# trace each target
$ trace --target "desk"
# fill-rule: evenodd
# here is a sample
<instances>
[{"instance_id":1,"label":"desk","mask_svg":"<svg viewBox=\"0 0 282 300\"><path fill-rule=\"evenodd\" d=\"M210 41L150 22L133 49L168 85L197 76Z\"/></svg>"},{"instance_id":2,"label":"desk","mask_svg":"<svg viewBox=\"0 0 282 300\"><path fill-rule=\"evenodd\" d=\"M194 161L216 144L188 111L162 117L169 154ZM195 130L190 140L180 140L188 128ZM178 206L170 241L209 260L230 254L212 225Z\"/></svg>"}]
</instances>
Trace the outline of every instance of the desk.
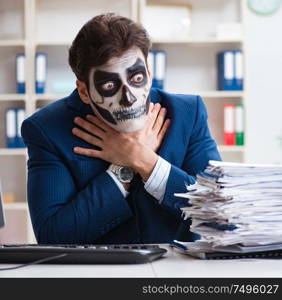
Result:
<instances>
[{"instance_id":1,"label":"desk","mask_svg":"<svg viewBox=\"0 0 282 300\"><path fill-rule=\"evenodd\" d=\"M248 277L252 278L257 277L278 277L282 278L282 259L247 259L225 260L205 260L195 259L179 253L167 246L161 245L169 251L164 258L147 264L127 265L50 265L34 265L25 267L21 269L6 271L0 271L0 278L11 277L36 277L34 278L47 277L57 278L62 277L68 278L75 277L84 278L88 277L93 278L97 277L102 278L126 278L141 277L145 278L162 277L185 277L189 278L198 277ZM12 265L5 265L1 264L0 267L7 267Z\"/></svg>"}]
</instances>

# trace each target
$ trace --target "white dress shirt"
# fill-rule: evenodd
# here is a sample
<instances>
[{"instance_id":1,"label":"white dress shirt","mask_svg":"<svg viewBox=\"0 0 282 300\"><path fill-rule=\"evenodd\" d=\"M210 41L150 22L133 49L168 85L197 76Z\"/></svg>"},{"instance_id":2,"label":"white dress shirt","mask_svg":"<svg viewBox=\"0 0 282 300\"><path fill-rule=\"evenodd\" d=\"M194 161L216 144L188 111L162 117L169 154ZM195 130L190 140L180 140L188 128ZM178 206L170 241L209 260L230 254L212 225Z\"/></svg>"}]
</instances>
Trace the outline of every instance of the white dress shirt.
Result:
<instances>
[{"instance_id":1,"label":"white dress shirt","mask_svg":"<svg viewBox=\"0 0 282 300\"><path fill-rule=\"evenodd\" d=\"M165 193L167 181L168 179L171 167L171 164L159 156L156 164L150 176L146 182L144 182L144 187L149 194L150 194L160 202L162 201ZM112 172L108 169L106 172L108 173L115 182L121 191L125 198L130 193L126 190L122 184Z\"/></svg>"}]
</instances>

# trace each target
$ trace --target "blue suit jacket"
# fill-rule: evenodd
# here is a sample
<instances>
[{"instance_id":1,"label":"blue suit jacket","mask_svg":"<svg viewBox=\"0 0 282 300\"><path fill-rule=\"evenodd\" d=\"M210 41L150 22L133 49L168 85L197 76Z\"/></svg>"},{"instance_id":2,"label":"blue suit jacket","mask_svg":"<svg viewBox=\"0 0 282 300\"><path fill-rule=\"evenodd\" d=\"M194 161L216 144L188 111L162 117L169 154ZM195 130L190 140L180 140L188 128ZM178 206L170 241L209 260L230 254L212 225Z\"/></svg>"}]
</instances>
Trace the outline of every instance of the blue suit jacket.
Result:
<instances>
[{"instance_id":1,"label":"blue suit jacket","mask_svg":"<svg viewBox=\"0 0 282 300\"><path fill-rule=\"evenodd\" d=\"M173 193L186 192L185 184L191 184L195 182L195 174L206 167L209 160L221 160L216 145L210 134L207 123L207 112L202 100L199 96L172 94L152 88L150 94L152 103L158 102L168 110L168 116L172 122L158 154L172 164L163 201L160 203L144 189L144 185L139 175L136 175L131 185L129 196L125 199L116 184L106 171L110 163L99 159L82 156L73 152L73 146L92 147L87 143L73 135L71 131L74 126L73 119L77 116L85 117L87 113L92 113L90 106L83 103L76 89L70 96L46 106L24 121L22 127L22 136L28 148L28 203L34 231L38 242L43 243L153 243L169 242L174 239L192 241L195 237L189 230L189 223L183 221L180 208L187 200L175 197Z\"/></svg>"}]
</instances>

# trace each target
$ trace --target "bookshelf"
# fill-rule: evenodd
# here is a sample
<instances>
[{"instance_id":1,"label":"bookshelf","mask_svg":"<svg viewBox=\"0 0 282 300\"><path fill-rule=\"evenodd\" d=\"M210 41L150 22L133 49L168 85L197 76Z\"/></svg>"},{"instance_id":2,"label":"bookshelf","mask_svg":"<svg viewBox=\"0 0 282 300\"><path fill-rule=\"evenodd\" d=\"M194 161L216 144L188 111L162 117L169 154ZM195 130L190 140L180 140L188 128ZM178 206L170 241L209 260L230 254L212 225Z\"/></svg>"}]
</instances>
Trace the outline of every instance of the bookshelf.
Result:
<instances>
[{"instance_id":1,"label":"bookshelf","mask_svg":"<svg viewBox=\"0 0 282 300\"><path fill-rule=\"evenodd\" d=\"M243 103L247 115L247 90L241 91L216 91L216 68L215 61L217 52L228 49L245 49L245 42L244 31L246 19L246 1L242 0L98 0L82 0L70 3L66 0L2 0L0 4L0 116L3 122L5 109L9 107L25 107L27 116L49 103L68 95L71 91L61 94L55 92L54 83L62 78L74 83L75 78L67 62L67 53L69 45L82 25L92 17L98 14L106 12L115 12L142 23L145 7L151 3L164 4L190 4L192 8L192 18L191 37L184 39L153 39L153 50L165 50L167 54L167 76L165 82L165 90L176 93L188 93L201 95L207 107L209 115L209 123L212 133L218 144L218 148L224 160L244 162L248 137L247 130L245 134L245 146L224 146L222 129L223 125L223 105L227 103ZM6 149L4 126L0 126L0 163L2 167L0 173L3 191L16 194L16 203L5 203L5 209L8 213L6 232L14 234L15 239L11 242L35 242L30 223L26 198L26 169L27 151L23 149ZM36 52L45 52L48 56L47 85L45 94L35 94L35 56ZM17 94L15 78L15 57L18 52L26 53L26 94ZM242 23L243 33L240 38L217 38L215 34L216 23L229 21ZM4 241L9 240L9 235L2 234ZM16 227L22 235L16 234Z\"/></svg>"}]
</instances>

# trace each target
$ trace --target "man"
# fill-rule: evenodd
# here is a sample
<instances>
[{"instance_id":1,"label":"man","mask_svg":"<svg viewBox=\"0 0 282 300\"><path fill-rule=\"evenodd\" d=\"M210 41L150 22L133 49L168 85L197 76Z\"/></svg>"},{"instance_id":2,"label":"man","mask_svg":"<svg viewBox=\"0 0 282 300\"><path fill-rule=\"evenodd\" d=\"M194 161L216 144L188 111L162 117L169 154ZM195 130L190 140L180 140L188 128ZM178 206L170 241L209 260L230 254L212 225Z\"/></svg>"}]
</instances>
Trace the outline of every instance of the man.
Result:
<instances>
[{"instance_id":1,"label":"man","mask_svg":"<svg viewBox=\"0 0 282 300\"><path fill-rule=\"evenodd\" d=\"M171 94L158 89L151 88L152 76L147 60L148 52L151 46L147 33L142 26L126 18L112 14L103 14L92 19L82 27L72 44L69 53L69 63L77 78L77 89L69 96L45 107L24 121L22 128L22 135L29 151L28 172L28 200L32 223L38 243L155 243L168 242L174 239L192 241L196 238L189 230L189 223L182 221L180 206L187 205L187 200L175 197L173 193L186 192L186 185L195 183L195 174L204 169L210 159L220 160L216 145L209 132L205 107L199 96Z\"/></svg>"}]
</instances>

